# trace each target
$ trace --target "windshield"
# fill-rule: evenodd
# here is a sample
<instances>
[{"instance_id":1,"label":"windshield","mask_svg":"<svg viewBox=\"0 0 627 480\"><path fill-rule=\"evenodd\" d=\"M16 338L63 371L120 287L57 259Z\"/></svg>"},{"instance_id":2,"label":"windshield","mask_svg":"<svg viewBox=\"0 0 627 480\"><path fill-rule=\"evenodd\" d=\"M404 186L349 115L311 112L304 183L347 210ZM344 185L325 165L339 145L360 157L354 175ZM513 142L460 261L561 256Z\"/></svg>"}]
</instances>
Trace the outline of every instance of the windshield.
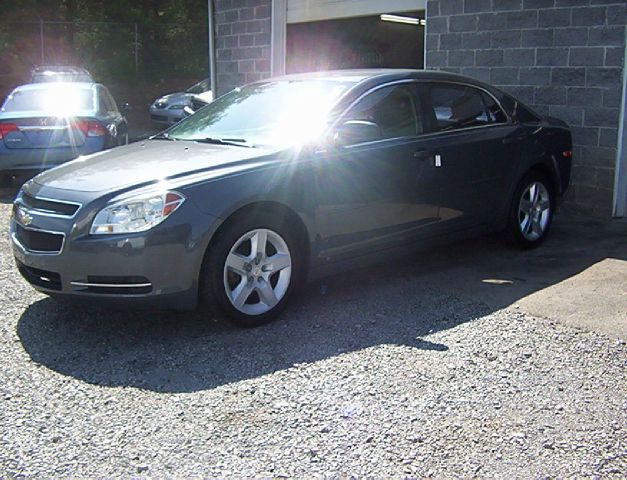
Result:
<instances>
[{"instance_id":1,"label":"windshield","mask_svg":"<svg viewBox=\"0 0 627 480\"><path fill-rule=\"evenodd\" d=\"M44 73L37 73L32 76L32 83L60 82L86 82L88 83L94 81L90 75L81 73L52 72L46 72Z\"/></svg>"},{"instance_id":2,"label":"windshield","mask_svg":"<svg viewBox=\"0 0 627 480\"><path fill-rule=\"evenodd\" d=\"M38 111L45 112L52 115L64 116L78 112L94 109L94 97L92 89L78 89L59 84L47 88L23 90L14 91L7 99L1 110L5 112Z\"/></svg>"},{"instance_id":3,"label":"windshield","mask_svg":"<svg viewBox=\"0 0 627 480\"><path fill-rule=\"evenodd\" d=\"M187 93L198 94L205 92L209 90L210 90L210 81L208 78L197 83L190 87L186 90Z\"/></svg>"},{"instance_id":4,"label":"windshield","mask_svg":"<svg viewBox=\"0 0 627 480\"><path fill-rule=\"evenodd\" d=\"M284 80L251 84L235 90L221 97L173 127L168 132L169 138L177 140L202 140L207 138L236 139L250 144L277 147L288 147L314 138L321 134L326 126L328 113L339 98L353 83L348 81L332 80Z\"/></svg>"}]
</instances>

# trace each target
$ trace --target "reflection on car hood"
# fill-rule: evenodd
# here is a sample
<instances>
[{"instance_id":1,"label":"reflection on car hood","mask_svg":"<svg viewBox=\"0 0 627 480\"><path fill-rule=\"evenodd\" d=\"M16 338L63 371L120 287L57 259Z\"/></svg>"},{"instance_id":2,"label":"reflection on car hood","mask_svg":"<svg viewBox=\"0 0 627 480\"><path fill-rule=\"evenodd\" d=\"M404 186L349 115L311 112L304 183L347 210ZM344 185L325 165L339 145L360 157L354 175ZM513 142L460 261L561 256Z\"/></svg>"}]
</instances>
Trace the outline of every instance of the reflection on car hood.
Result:
<instances>
[{"instance_id":1,"label":"reflection on car hood","mask_svg":"<svg viewBox=\"0 0 627 480\"><path fill-rule=\"evenodd\" d=\"M184 92L178 92L167 95L161 97L156 100L155 103L163 103L169 106L177 104L188 104L192 96L192 94Z\"/></svg>"},{"instance_id":2,"label":"reflection on car hood","mask_svg":"<svg viewBox=\"0 0 627 480\"><path fill-rule=\"evenodd\" d=\"M205 178L211 178L244 170L277 161L274 150L205 144L187 141L149 140L80 158L40 174L34 180L38 185L59 189L89 192L112 191L123 189L132 186L142 186L167 179L176 181L188 175Z\"/></svg>"}]
</instances>

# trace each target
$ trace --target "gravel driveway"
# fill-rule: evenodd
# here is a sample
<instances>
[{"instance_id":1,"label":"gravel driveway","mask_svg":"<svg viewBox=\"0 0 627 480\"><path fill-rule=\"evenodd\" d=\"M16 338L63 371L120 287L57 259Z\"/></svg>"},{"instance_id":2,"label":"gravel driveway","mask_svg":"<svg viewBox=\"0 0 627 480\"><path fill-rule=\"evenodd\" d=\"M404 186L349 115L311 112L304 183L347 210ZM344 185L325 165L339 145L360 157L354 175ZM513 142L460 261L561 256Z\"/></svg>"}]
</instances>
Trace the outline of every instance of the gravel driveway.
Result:
<instances>
[{"instance_id":1,"label":"gravel driveway","mask_svg":"<svg viewBox=\"0 0 627 480\"><path fill-rule=\"evenodd\" d=\"M627 475L626 400L626 343L530 317L514 307L498 311L433 281L416 260L330 278L323 289L313 284L288 309L280 321L256 330L237 330L191 314L108 311L62 303L41 296L23 282L14 267L6 232L11 206L0 203L0 359L0 477L206 476L211 477L480 477L484 478L579 477L623 478Z\"/></svg>"}]
</instances>

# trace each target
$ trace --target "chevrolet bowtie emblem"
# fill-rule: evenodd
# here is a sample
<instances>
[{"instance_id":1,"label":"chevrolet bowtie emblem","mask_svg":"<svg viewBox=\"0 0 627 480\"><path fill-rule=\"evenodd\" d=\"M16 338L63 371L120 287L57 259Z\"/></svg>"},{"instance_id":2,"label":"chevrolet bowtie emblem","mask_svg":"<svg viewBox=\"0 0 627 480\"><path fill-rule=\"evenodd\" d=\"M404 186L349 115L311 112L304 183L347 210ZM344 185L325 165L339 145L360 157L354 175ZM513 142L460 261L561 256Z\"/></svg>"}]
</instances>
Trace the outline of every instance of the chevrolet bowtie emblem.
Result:
<instances>
[{"instance_id":1,"label":"chevrolet bowtie emblem","mask_svg":"<svg viewBox=\"0 0 627 480\"><path fill-rule=\"evenodd\" d=\"M31 224L33 220L33 217L24 209L20 207L18 207L16 214L17 219L19 223L25 226L27 226Z\"/></svg>"}]
</instances>

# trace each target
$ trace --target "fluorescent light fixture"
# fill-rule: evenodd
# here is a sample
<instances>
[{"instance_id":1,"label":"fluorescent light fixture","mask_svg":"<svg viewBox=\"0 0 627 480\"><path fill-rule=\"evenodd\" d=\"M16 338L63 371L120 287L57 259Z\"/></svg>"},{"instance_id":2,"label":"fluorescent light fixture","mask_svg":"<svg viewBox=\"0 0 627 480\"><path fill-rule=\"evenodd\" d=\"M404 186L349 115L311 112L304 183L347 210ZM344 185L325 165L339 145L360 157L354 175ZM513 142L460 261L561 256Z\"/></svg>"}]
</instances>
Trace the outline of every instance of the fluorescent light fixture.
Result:
<instances>
[{"instance_id":1,"label":"fluorescent light fixture","mask_svg":"<svg viewBox=\"0 0 627 480\"><path fill-rule=\"evenodd\" d=\"M380 17L381 21L385 21L399 23L415 25L422 25L422 26L426 25L426 20L413 17L404 16L389 14L381 14Z\"/></svg>"}]
</instances>

